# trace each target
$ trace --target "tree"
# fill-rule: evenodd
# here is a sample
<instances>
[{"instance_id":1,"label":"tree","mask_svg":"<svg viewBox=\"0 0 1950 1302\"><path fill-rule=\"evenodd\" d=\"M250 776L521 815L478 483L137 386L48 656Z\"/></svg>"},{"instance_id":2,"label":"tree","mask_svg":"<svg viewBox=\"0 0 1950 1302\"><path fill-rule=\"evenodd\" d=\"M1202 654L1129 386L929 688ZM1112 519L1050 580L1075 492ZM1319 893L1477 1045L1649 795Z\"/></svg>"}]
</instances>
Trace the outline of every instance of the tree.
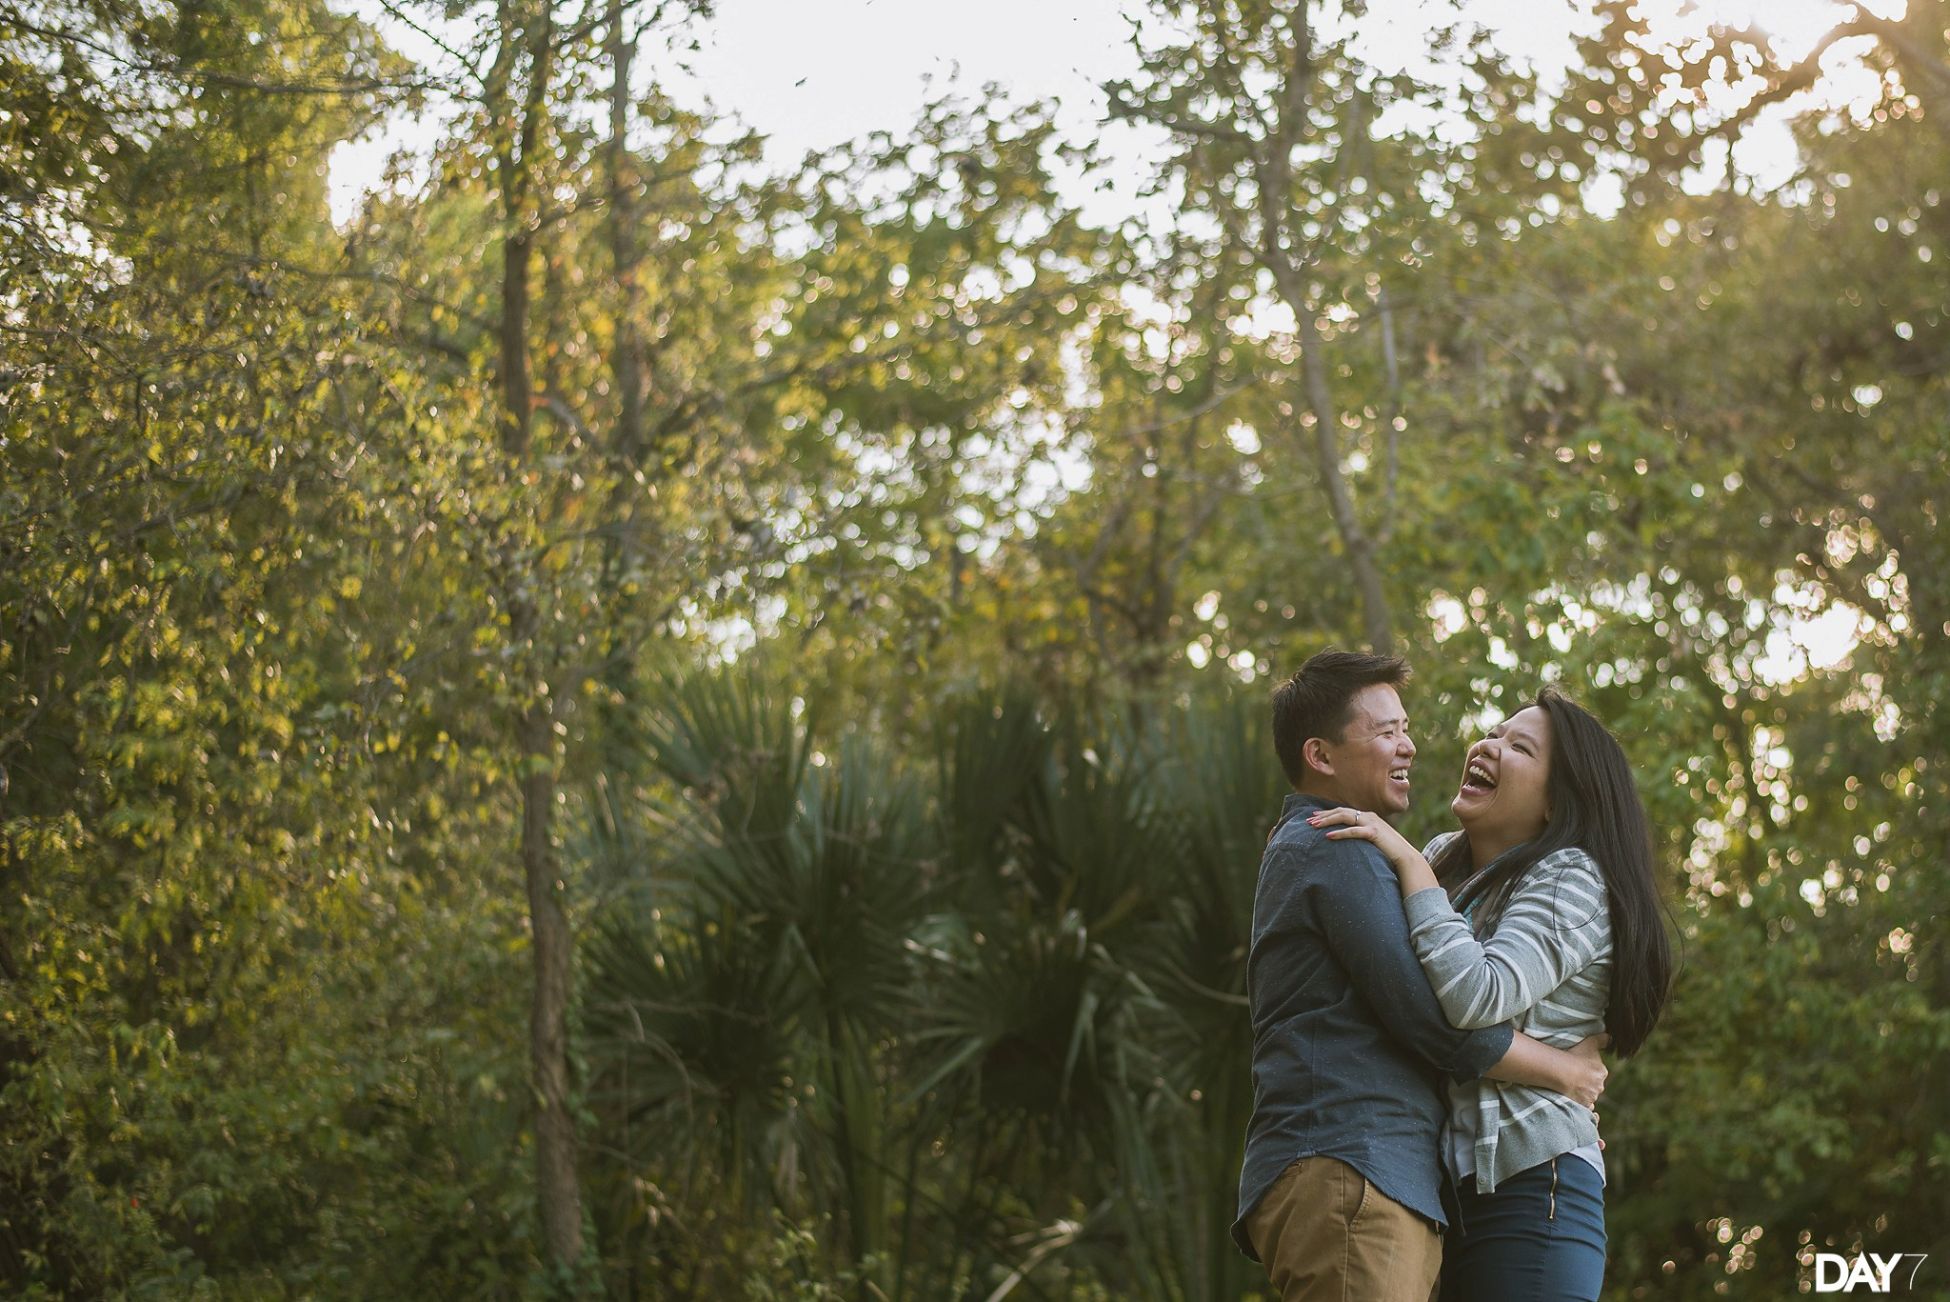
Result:
<instances>
[{"instance_id":1,"label":"tree","mask_svg":"<svg viewBox=\"0 0 1950 1302\"><path fill-rule=\"evenodd\" d=\"M1456 222L1464 197L1506 180L1488 165L1500 155L1487 141L1528 131L1512 111L1531 90L1486 43L1454 22L1437 29L1430 43L1459 62L1462 90L1448 95L1412 75L1375 69L1356 51L1355 32L1366 5L1328 6L1294 0L1238 6L1190 2L1162 6L1154 39L1142 26L1135 38L1145 66L1138 80L1111 85L1112 116L1154 122L1170 131L1176 152L1160 168L1192 218L1223 234L1219 265L1249 278L1252 298L1286 308L1298 373L1280 410L1283 438L1312 465L1359 595L1363 637L1377 651L1394 647L1397 623L1381 558L1396 511L1396 470L1403 427L1394 304L1428 293L1432 229ZM1360 342L1379 356L1389 380L1380 393L1359 402L1348 385ZM1533 176L1509 201L1507 219L1520 221L1539 188ZM1380 474L1364 507L1350 458L1357 451L1370 476ZM1432 136L1402 122L1434 112L1455 124Z\"/></svg>"}]
</instances>

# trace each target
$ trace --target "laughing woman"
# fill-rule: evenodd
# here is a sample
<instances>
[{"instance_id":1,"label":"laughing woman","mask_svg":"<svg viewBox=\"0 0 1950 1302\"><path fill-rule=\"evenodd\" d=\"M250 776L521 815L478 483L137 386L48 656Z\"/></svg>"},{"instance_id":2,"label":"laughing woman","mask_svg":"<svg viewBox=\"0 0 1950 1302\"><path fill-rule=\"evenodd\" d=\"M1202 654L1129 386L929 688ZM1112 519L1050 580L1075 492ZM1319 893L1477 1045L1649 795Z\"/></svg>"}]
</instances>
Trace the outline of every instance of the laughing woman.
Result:
<instances>
[{"instance_id":1,"label":"laughing woman","mask_svg":"<svg viewBox=\"0 0 1950 1302\"><path fill-rule=\"evenodd\" d=\"M1548 687L1533 704L1499 725L1468 751L1463 781L1451 807L1462 829L1436 837L1422 854L1376 815L1348 809L1324 810L1312 819L1332 837L1370 839L1387 855L1399 878L1412 941L1445 1014L1460 1029L1510 1021L1533 1038L1564 1048L1603 1029L1614 1052L1624 1057L1639 1049L1663 1010L1673 970L1655 883L1646 815L1620 745L1591 714ZM1560 1094L1486 1079L1449 1086L1450 1116L1443 1136L1456 1236L1444 1249L1442 1302L1512 1302L1597 1299L1605 1268L1604 1167L1594 1113Z\"/></svg>"}]
</instances>

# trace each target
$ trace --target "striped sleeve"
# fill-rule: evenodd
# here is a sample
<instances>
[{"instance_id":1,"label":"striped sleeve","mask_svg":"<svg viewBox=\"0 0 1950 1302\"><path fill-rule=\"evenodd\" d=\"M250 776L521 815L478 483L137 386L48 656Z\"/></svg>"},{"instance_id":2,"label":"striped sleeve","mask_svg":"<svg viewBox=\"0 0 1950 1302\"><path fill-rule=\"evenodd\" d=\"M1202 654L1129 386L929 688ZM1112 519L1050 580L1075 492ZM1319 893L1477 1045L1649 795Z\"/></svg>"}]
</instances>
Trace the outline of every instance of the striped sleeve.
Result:
<instances>
[{"instance_id":1,"label":"striped sleeve","mask_svg":"<svg viewBox=\"0 0 1950 1302\"><path fill-rule=\"evenodd\" d=\"M1492 1026L1524 1013L1608 948L1610 923L1605 887L1599 867L1583 850L1568 848L1549 855L1525 873L1488 940L1479 941L1440 887L1419 891L1405 901L1411 941L1444 1013L1460 1030Z\"/></svg>"}]
</instances>

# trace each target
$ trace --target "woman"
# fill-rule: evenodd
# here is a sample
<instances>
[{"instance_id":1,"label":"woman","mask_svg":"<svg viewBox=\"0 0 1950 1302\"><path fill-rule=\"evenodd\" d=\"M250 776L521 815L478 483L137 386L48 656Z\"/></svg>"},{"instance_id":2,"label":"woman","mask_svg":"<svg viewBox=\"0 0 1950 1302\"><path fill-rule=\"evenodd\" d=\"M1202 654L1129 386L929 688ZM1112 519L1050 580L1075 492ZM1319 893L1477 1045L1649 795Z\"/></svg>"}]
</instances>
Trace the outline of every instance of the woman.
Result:
<instances>
[{"instance_id":1,"label":"woman","mask_svg":"<svg viewBox=\"0 0 1950 1302\"><path fill-rule=\"evenodd\" d=\"M1378 815L1345 808L1320 812L1311 820L1335 839L1364 838L1380 847L1397 873L1416 952L1449 1019L1461 1029L1510 1021L1533 1037L1563 1048L1604 1029L1614 1052L1627 1057L1639 1048L1661 1014L1673 966L1655 886L1647 820L1622 749L1596 718L1550 687L1534 703L1495 728L1468 751L1462 783L1451 806L1462 830L1437 836L1421 855ZM1565 1096L1525 1086L1480 1080L1451 1084L1444 1158L1451 1180L1453 1236L1445 1247L1441 1295L1444 1302L1521 1302L1525 1299L1597 1299L1604 1269L1603 1166L1595 1114Z\"/></svg>"}]
</instances>

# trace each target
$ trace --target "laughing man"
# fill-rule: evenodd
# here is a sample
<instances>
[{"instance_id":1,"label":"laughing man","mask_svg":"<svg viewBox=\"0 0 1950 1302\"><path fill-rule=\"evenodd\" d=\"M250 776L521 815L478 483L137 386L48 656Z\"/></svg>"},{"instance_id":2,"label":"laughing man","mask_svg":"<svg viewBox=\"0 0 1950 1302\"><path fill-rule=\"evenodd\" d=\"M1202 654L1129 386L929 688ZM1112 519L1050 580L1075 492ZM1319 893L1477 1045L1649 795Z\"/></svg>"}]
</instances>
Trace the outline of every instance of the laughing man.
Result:
<instances>
[{"instance_id":1,"label":"laughing man","mask_svg":"<svg viewBox=\"0 0 1950 1302\"><path fill-rule=\"evenodd\" d=\"M1305 816L1343 805L1395 818L1408 809L1414 747L1398 690L1410 673L1399 658L1327 650L1311 659L1272 696L1275 748L1292 788L1258 870L1248 974L1255 1094L1233 1235L1240 1249L1265 1265L1282 1301L1429 1302L1441 1262L1439 1130L1446 1111L1439 1086L1445 1073L1463 1081L1481 1076L1550 1088L1592 1105L1606 1075L1594 1038L1565 1053L1518 1034L1508 1024L1466 1033L1449 1025L1411 947L1395 875L1374 845L1359 839L1329 840Z\"/></svg>"}]
</instances>

